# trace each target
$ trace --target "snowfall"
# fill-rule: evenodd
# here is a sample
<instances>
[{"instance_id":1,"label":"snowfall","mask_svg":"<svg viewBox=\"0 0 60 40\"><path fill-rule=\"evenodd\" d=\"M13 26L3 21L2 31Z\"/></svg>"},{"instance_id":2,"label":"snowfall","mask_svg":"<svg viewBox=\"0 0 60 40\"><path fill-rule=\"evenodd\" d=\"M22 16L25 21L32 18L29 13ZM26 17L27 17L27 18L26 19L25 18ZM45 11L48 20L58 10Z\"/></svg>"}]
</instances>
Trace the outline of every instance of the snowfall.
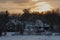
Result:
<instances>
[{"instance_id":1,"label":"snowfall","mask_svg":"<svg viewBox=\"0 0 60 40\"><path fill-rule=\"evenodd\" d=\"M58 35L49 35L51 36L43 35L11 35L14 33L8 32L6 36L2 36L1 35L0 40L60 40L60 36Z\"/></svg>"}]
</instances>

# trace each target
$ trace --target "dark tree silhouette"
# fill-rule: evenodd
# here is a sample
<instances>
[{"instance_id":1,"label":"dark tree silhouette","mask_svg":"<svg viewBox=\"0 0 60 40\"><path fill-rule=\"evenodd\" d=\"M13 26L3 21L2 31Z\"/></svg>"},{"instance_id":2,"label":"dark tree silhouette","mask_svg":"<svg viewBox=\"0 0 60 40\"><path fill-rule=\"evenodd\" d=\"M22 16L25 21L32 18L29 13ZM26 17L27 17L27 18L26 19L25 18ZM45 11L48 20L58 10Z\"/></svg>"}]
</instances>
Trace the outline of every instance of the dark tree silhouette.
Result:
<instances>
[{"instance_id":1,"label":"dark tree silhouette","mask_svg":"<svg viewBox=\"0 0 60 40\"><path fill-rule=\"evenodd\" d=\"M8 15L9 15L8 11L4 11L6 12L1 12L0 15L0 35L2 35L2 32L7 32L6 31L7 29L5 28L7 28L6 25L6 24L8 20ZM5 34L6 34L7 33L5 33Z\"/></svg>"}]
</instances>

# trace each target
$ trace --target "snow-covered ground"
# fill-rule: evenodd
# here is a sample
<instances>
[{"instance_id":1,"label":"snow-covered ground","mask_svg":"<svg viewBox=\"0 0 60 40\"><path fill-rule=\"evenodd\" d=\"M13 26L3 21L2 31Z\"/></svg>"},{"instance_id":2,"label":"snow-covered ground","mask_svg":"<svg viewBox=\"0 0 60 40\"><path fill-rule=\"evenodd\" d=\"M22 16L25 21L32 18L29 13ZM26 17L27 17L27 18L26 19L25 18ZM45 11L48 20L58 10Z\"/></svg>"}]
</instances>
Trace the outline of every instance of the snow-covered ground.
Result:
<instances>
[{"instance_id":1,"label":"snow-covered ground","mask_svg":"<svg viewBox=\"0 0 60 40\"><path fill-rule=\"evenodd\" d=\"M9 33L5 36L0 37L0 40L60 40L60 36L56 36L54 35L50 36L40 35L19 35L11 36L13 35L10 35L14 33Z\"/></svg>"}]
</instances>

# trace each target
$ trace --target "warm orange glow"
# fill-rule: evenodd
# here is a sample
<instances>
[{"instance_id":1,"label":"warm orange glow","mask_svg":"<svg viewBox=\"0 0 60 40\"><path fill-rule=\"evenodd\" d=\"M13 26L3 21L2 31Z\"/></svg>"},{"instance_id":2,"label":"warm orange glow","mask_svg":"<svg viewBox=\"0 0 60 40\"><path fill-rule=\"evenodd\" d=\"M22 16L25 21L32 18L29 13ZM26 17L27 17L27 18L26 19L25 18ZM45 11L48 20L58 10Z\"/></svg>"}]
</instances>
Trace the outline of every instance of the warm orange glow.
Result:
<instances>
[{"instance_id":1,"label":"warm orange glow","mask_svg":"<svg viewBox=\"0 0 60 40\"><path fill-rule=\"evenodd\" d=\"M31 0L32 2L36 2L40 0Z\"/></svg>"},{"instance_id":2,"label":"warm orange glow","mask_svg":"<svg viewBox=\"0 0 60 40\"><path fill-rule=\"evenodd\" d=\"M35 4L36 7L31 9L32 13L34 11L40 12L47 11L51 11L53 9L52 6L51 6L45 2L39 2Z\"/></svg>"}]
</instances>

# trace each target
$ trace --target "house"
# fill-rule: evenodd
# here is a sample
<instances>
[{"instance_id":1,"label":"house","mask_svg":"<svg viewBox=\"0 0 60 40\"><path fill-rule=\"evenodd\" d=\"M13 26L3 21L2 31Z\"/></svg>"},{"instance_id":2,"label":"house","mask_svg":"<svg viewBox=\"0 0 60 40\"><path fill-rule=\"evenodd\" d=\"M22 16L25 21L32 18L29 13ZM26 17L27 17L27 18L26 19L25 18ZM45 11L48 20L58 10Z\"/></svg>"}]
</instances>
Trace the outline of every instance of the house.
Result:
<instances>
[{"instance_id":1,"label":"house","mask_svg":"<svg viewBox=\"0 0 60 40\"><path fill-rule=\"evenodd\" d=\"M34 32L38 32L36 31L40 32L44 32L46 29L48 32L49 24L44 23L40 20L36 20L36 22L24 21L23 24L25 24L25 31L28 31L29 33L32 32L30 33Z\"/></svg>"},{"instance_id":2,"label":"house","mask_svg":"<svg viewBox=\"0 0 60 40\"><path fill-rule=\"evenodd\" d=\"M9 19L8 23L6 24L8 32L9 31L15 31L18 24L22 24L21 21L20 21L16 19Z\"/></svg>"},{"instance_id":3,"label":"house","mask_svg":"<svg viewBox=\"0 0 60 40\"><path fill-rule=\"evenodd\" d=\"M55 24L53 25L54 29L54 32L60 33L60 25L59 24Z\"/></svg>"}]
</instances>

